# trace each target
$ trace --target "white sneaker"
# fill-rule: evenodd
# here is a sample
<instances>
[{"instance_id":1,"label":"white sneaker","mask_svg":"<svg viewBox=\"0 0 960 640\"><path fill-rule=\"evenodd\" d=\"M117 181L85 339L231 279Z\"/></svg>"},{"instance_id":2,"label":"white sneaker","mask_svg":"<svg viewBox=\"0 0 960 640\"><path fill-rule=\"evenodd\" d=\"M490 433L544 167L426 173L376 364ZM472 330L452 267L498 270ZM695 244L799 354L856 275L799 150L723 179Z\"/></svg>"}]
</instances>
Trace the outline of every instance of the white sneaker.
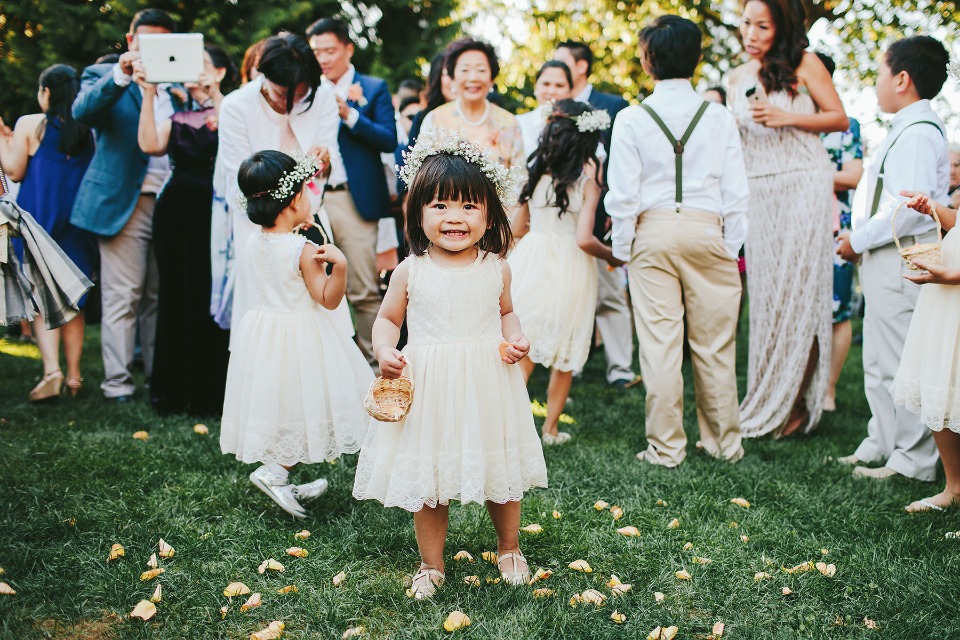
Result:
<instances>
[{"instance_id":1,"label":"white sneaker","mask_svg":"<svg viewBox=\"0 0 960 640\"><path fill-rule=\"evenodd\" d=\"M312 500L318 497L327 491L329 485L326 479L321 478L309 483L294 486L293 494L297 500Z\"/></svg>"},{"instance_id":2,"label":"white sneaker","mask_svg":"<svg viewBox=\"0 0 960 640\"><path fill-rule=\"evenodd\" d=\"M289 484L282 484L280 479L264 465L252 472L249 477L252 483L269 497L286 512L295 518L305 518L307 514L297 500L294 486Z\"/></svg>"}]
</instances>

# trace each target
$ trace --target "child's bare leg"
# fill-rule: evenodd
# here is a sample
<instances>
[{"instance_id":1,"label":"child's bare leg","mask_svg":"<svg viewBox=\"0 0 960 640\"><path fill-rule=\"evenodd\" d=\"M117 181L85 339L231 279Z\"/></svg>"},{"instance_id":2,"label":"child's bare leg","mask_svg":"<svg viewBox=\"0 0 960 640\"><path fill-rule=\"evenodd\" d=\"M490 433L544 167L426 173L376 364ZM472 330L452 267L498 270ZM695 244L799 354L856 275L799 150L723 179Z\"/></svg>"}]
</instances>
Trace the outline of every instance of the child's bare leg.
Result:
<instances>
[{"instance_id":1,"label":"child's bare leg","mask_svg":"<svg viewBox=\"0 0 960 640\"><path fill-rule=\"evenodd\" d=\"M945 509L955 502L960 502L960 435L948 429L940 431L934 431L933 435L943 464L946 478L946 487L941 493L913 503L906 508L907 512L925 511L931 508L921 502L926 502Z\"/></svg>"},{"instance_id":2,"label":"child's bare leg","mask_svg":"<svg viewBox=\"0 0 960 640\"><path fill-rule=\"evenodd\" d=\"M449 516L449 507L445 505L439 505L434 508L425 506L413 515L416 539L420 553L423 568L429 568L444 572L444 560L443 556Z\"/></svg>"},{"instance_id":3,"label":"child's bare leg","mask_svg":"<svg viewBox=\"0 0 960 640\"><path fill-rule=\"evenodd\" d=\"M531 375L535 368L535 363L531 361L529 357L524 358L516 364L520 367L523 376L525 384L528 382Z\"/></svg>"},{"instance_id":4,"label":"child's bare leg","mask_svg":"<svg viewBox=\"0 0 960 640\"><path fill-rule=\"evenodd\" d=\"M825 410L831 411L835 410L836 386L852 342L852 331L851 322L848 320L832 325L832 344L830 373L824 406Z\"/></svg>"},{"instance_id":5,"label":"child's bare leg","mask_svg":"<svg viewBox=\"0 0 960 640\"><path fill-rule=\"evenodd\" d=\"M528 579L529 567L525 561L515 555L504 559L505 554L520 554L519 544L520 506L520 501L513 501L503 504L487 501L486 506L498 536L498 567L510 584L523 584Z\"/></svg>"},{"instance_id":6,"label":"child's bare leg","mask_svg":"<svg viewBox=\"0 0 960 640\"><path fill-rule=\"evenodd\" d=\"M572 383L573 376L572 371L559 371L552 368L548 389L547 414L543 427L543 432L552 435L557 435L559 419L568 398Z\"/></svg>"}]
</instances>

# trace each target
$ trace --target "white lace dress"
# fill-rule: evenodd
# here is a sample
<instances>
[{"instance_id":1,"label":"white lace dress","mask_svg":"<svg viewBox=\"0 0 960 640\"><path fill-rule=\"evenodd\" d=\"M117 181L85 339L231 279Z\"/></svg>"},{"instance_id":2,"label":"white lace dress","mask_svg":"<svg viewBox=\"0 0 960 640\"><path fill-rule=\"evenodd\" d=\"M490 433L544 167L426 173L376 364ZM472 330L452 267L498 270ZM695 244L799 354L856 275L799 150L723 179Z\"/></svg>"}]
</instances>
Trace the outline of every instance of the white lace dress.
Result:
<instances>
[{"instance_id":1,"label":"white lace dress","mask_svg":"<svg viewBox=\"0 0 960 640\"><path fill-rule=\"evenodd\" d=\"M363 408L363 398L374 376L356 344L338 328L335 319L309 295L298 265L307 238L294 234L270 234L257 231L249 238L237 285L244 288L250 306L235 328L236 337L229 362L220 439L222 452L235 454L242 462L274 462L285 466L336 459L341 454L358 452L370 420Z\"/></svg>"},{"instance_id":2,"label":"white lace dress","mask_svg":"<svg viewBox=\"0 0 960 640\"><path fill-rule=\"evenodd\" d=\"M921 289L902 353L900 366L892 384L891 392L895 402L920 415L923 423L933 431L947 429L960 434L960 285L923 284ZM945 268L960 269L960 232L955 227L944 238L941 250Z\"/></svg>"},{"instance_id":3,"label":"white lace dress","mask_svg":"<svg viewBox=\"0 0 960 640\"><path fill-rule=\"evenodd\" d=\"M576 231L583 200L584 179L579 180L570 190L568 211L558 216L551 178L545 175L539 182L529 202L530 230L519 241L508 259L512 274L511 292L515 311L531 344L529 357L533 362L562 371L580 370L586 361L593 331L598 285L596 259L578 248Z\"/></svg>"},{"instance_id":4,"label":"white lace dress","mask_svg":"<svg viewBox=\"0 0 960 640\"><path fill-rule=\"evenodd\" d=\"M409 265L407 321L409 340L403 352L409 364L405 372L415 383L414 399L407 418L397 424L372 422L361 450L353 494L358 499L374 499L389 507L397 506L412 512L456 500L477 503L518 501L530 487L547 487L546 467L522 375L517 366L504 364L498 351L502 336L499 300L504 286L499 257L481 252L470 267L439 267L427 254L406 258Z\"/></svg>"}]
</instances>

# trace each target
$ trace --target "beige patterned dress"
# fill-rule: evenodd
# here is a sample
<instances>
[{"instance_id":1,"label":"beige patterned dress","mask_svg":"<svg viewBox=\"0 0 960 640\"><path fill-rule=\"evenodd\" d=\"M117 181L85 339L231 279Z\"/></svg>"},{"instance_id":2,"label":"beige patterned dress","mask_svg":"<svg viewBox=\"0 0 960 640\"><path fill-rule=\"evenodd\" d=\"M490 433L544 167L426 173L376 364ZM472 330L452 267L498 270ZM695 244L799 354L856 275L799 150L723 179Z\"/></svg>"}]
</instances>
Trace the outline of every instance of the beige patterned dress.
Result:
<instances>
[{"instance_id":1,"label":"beige patterned dress","mask_svg":"<svg viewBox=\"0 0 960 640\"><path fill-rule=\"evenodd\" d=\"M768 128L753 121L744 92L758 81L748 76L730 88L730 106L738 120L750 189L749 234L745 245L750 316L749 360L747 392L739 410L743 436L756 437L780 430L788 419L798 394L814 340L819 344L819 358L803 400L810 419L800 428L805 434L813 430L820 419L830 366L833 250L831 215L832 171L818 134L791 127ZM789 112L813 114L817 108L811 97L802 91L794 98L782 91L769 94L769 103Z\"/></svg>"}]
</instances>

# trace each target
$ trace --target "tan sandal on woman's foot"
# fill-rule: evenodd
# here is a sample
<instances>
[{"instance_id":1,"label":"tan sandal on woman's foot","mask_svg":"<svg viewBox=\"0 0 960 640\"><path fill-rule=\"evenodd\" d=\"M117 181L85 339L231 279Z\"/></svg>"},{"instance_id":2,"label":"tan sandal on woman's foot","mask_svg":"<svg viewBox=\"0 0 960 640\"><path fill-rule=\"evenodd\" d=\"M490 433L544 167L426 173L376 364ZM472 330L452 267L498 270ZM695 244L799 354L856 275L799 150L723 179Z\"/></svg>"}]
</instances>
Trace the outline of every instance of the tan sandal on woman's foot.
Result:
<instances>
[{"instance_id":1,"label":"tan sandal on woman's foot","mask_svg":"<svg viewBox=\"0 0 960 640\"><path fill-rule=\"evenodd\" d=\"M505 583L514 586L521 586L527 584L530 579L529 565L520 551L503 554L498 556L497 563L498 567L501 571L501 577ZM511 560L511 570L507 571L501 567L501 562L506 560Z\"/></svg>"},{"instance_id":2,"label":"tan sandal on woman's foot","mask_svg":"<svg viewBox=\"0 0 960 640\"><path fill-rule=\"evenodd\" d=\"M64 378L63 373L59 370L45 374L41 380L34 389L29 392L28 396L29 402L39 402L56 398L60 395Z\"/></svg>"},{"instance_id":3,"label":"tan sandal on woman's foot","mask_svg":"<svg viewBox=\"0 0 960 640\"><path fill-rule=\"evenodd\" d=\"M81 377L71 377L66 377L65 384L68 394L72 397L78 396L83 386L84 379Z\"/></svg>"},{"instance_id":4,"label":"tan sandal on woman's foot","mask_svg":"<svg viewBox=\"0 0 960 640\"><path fill-rule=\"evenodd\" d=\"M422 565L413 578L411 587L408 591L408 596L417 600L422 600L431 598L439 587L445 582L445 574L433 568Z\"/></svg>"}]
</instances>

